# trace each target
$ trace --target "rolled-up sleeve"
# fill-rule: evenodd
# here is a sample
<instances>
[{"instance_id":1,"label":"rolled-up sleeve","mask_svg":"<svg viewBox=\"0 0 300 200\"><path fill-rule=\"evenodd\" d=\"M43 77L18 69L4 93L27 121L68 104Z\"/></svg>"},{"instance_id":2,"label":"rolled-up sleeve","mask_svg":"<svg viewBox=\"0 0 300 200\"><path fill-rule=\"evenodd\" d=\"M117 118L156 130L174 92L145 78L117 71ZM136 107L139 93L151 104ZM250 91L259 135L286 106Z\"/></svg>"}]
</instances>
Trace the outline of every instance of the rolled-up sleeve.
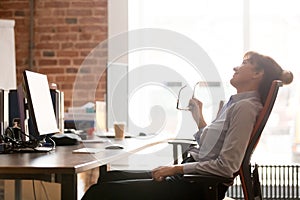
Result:
<instances>
[{"instance_id":1,"label":"rolled-up sleeve","mask_svg":"<svg viewBox=\"0 0 300 200\"><path fill-rule=\"evenodd\" d=\"M200 138L204 128L201 128L197 131L199 132L197 132L193 135L198 144L200 144Z\"/></svg>"}]
</instances>

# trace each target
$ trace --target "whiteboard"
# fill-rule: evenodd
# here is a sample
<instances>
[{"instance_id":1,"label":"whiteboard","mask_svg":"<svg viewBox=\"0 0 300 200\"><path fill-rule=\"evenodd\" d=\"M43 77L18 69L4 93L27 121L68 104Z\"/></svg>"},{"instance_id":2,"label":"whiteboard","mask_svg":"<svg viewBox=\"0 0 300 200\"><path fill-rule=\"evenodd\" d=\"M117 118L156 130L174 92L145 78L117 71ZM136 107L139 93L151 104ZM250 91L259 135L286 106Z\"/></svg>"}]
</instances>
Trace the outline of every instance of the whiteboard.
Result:
<instances>
[{"instance_id":1,"label":"whiteboard","mask_svg":"<svg viewBox=\"0 0 300 200\"><path fill-rule=\"evenodd\" d=\"M0 51L1 49L0 58L0 67L1 71L0 76L0 88L6 90L12 89L16 89L16 71L15 50L14 29L15 21L13 20L0 20Z\"/></svg>"}]
</instances>

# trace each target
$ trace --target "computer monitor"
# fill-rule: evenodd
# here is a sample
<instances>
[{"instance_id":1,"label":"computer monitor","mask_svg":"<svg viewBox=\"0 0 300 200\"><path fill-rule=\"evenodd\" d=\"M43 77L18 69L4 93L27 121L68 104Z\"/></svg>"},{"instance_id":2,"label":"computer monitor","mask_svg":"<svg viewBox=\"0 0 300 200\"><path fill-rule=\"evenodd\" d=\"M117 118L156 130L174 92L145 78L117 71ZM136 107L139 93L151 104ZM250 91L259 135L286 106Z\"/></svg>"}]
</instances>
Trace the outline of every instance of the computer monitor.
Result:
<instances>
[{"instance_id":1,"label":"computer monitor","mask_svg":"<svg viewBox=\"0 0 300 200\"><path fill-rule=\"evenodd\" d=\"M48 80L46 75L26 70L23 73L23 83L25 95L27 102L27 106L29 111L29 115L32 122L33 128L33 133L28 133L35 136L35 138L46 135L54 134L59 132L59 131L54 111L51 97L50 92Z\"/></svg>"}]
</instances>

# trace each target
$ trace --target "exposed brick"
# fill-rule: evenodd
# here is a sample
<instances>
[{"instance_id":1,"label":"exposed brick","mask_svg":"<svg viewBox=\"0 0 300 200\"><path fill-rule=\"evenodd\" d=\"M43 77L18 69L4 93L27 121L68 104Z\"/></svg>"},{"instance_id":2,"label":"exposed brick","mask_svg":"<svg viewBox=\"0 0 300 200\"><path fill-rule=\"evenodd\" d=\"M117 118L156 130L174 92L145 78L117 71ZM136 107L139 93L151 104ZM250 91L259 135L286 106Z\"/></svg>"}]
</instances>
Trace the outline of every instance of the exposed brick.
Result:
<instances>
[{"instance_id":1,"label":"exposed brick","mask_svg":"<svg viewBox=\"0 0 300 200\"><path fill-rule=\"evenodd\" d=\"M56 30L59 34L60 32L67 33L70 31L70 27L63 25L65 26L58 26L56 29Z\"/></svg>"},{"instance_id":2,"label":"exposed brick","mask_svg":"<svg viewBox=\"0 0 300 200\"><path fill-rule=\"evenodd\" d=\"M76 80L76 73L72 73L74 74L69 74L66 76L65 77L65 81L69 82L73 82L72 83Z\"/></svg>"},{"instance_id":3,"label":"exposed brick","mask_svg":"<svg viewBox=\"0 0 300 200\"><path fill-rule=\"evenodd\" d=\"M0 11L0 15L3 20L3 18L12 17L13 16L13 12L11 11Z\"/></svg>"},{"instance_id":4,"label":"exposed brick","mask_svg":"<svg viewBox=\"0 0 300 200\"><path fill-rule=\"evenodd\" d=\"M90 49L95 48L93 47L97 46L97 43L91 43L85 42L87 43L79 43L75 44L75 47L79 49L86 49L84 48Z\"/></svg>"},{"instance_id":5,"label":"exposed brick","mask_svg":"<svg viewBox=\"0 0 300 200\"><path fill-rule=\"evenodd\" d=\"M66 99L69 100L67 99L71 100L72 98L73 92L71 88L71 90L69 89L61 89L61 84L63 83L58 83L59 87L65 94L65 101Z\"/></svg>"},{"instance_id":6,"label":"exposed brick","mask_svg":"<svg viewBox=\"0 0 300 200\"><path fill-rule=\"evenodd\" d=\"M48 74L47 76L49 84L54 83L55 83L55 76L51 75Z\"/></svg>"},{"instance_id":7,"label":"exposed brick","mask_svg":"<svg viewBox=\"0 0 300 200\"><path fill-rule=\"evenodd\" d=\"M87 56L92 52L89 51L81 51L80 54L80 56L86 57Z\"/></svg>"},{"instance_id":8,"label":"exposed brick","mask_svg":"<svg viewBox=\"0 0 300 200\"><path fill-rule=\"evenodd\" d=\"M41 51L34 51L34 54L35 58L41 58L42 54ZM29 52L29 51L28 50L28 52Z\"/></svg>"},{"instance_id":9,"label":"exposed brick","mask_svg":"<svg viewBox=\"0 0 300 200\"><path fill-rule=\"evenodd\" d=\"M23 58L26 57L24 58L28 57L29 53L29 51L27 50L19 50L17 51L16 52L16 57L19 58Z\"/></svg>"},{"instance_id":10,"label":"exposed brick","mask_svg":"<svg viewBox=\"0 0 300 200\"><path fill-rule=\"evenodd\" d=\"M83 65L88 66L95 66L98 62L97 63L98 60L97 59L86 57L88 58L84 59Z\"/></svg>"},{"instance_id":11,"label":"exposed brick","mask_svg":"<svg viewBox=\"0 0 300 200\"><path fill-rule=\"evenodd\" d=\"M78 69L76 68L67 68L66 72L69 73L77 73L78 71Z\"/></svg>"},{"instance_id":12,"label":"exposed brick","mask_svg":"<svg viewBox=\"0 0 300 200\"><path fill-rule=\"evenodd\" d=\"M77 24L77 18L66 18L65 21L67 24Z\"/></svg>"},{"instance_id":13,"label":"exposed brick","mask_svg":"<svg viewBox=\"0 0 300 200\"><path fill-rule=\"evenodd\" d=\"M28 47L28 42L23 42L25 43L20 43L16 44L16 48L21 49L29 48Z\"/></svg>"},{"instance_id":14,"label":"exposed brick","mask_svg":"<svg viewBox=\"0 0 300 200\"><path fill-rule=\"evenodd\" d=\"M69 59L59 59L58 63L59 62L58 64L61 65L70 65L71 64L71 60Z\"/></svg>"},{"instance_id":15,"label":"exposed brick","mask_svg":"<svg viewBox=\"0 0 300 200\"><path fill-rule=\"evenodd\" d=\"M78 52L76 51L58 51L57 54L58 57L77 57L78 56Z\"/></svg>"},{"instance_id":16,"label":"exposed brick","mask_svg":"<svg viewBox=\"0 0 300 200\"><path fill-rule=\"evenodd\" d=\"M65 80L65 75L56 75L55 77L55 81L56 83L59 82L64 82Z\"/></svg>"},{"instance_id":17,"label":"exposed brick","mask_svg":"<svg viewBox=\"0 0 300 200\"><path fill-rule=\"evenodd\" d=\"M104 90L102 91L96 92L95 95L96 99L100 99L98 100L102 101L104 100L104 96L106 93L106 91Z\"/></svg>"},{"instance_id":18,"label":"exposed brick","mask_svg":"<svg viewBox=\"0 0 300 200\"><path fill-rule=\"evenodd\" d=\"M95 2L91 1L83 1L81 2L73 2L71 3L71 7L85 8L89 8L97 6L96 4L95 6Z\"/></svg>"},{"instance_id":19,"label":"exposed brick","mask_svg":"<svg viewBox=\"0 0 300 200\"><path fill-rule=\"evenodd\" d=\"M66 11L65 10L57 9L55 10L53 10L52 13L53 16L65 16L66 15Z\"/></svg>"},{"instance_id":20,"label":"exposed brick","mask_svg":"<svg viewBox=\"0 0 300 200\"><path fill-rule=\"evenodd\" d=\"M93 11L94 13L94 15L99 16L107 16L107 10L103 9L97 9Z\"/></svg>"},{"instance_id":21,"label":"exposed brick","mask_svg":"<svg viewBox=\"0 0 300 200\"><path fill-rule=\"evenodd\" d=\"M29 7L29 1L27 2L24 1L20 2L6 2L1 4L1 8L0 9L6 10L11 9L12 9L12 8L17 10L28 9Z\"/></svg>"},{"instance_id":22,"label":"exposed brick","mask_svg":"<svg viewBox=\"0 0 300 200\"><path fill-rule=\"evenodd\" d=\"M67 16L90 16L92 15L92 11L89 9L69 9L71 10L67 10Z\"/></svg>"},{"instance_id":23,"label":"exposed brick","mask_svg":"<svg viewBox=\"0 0 300 200\"><path fill-rule=\"evenodd\" d=\"M73 59L73 64L76 65L81 65L81 63L82 63L84 59L82 58L80 59Z\"/></svg>"},{"instance_id":24,"label":"exposed brick","mask_svg":"<svg viewBox=\"0 0 300 200\"><path fill-rule=\"evenodd\" d=\"M75 45L72 43L62 43L61 45L61 49L66 49L71 48Z\"/></svg>"},{"instance_id":25,"label":"exposed brick","mask_svg":"<svg viewBox=\"0 0 300 200\"><path fill-rule=\"evenodd\" d=\"M57 64L57 60L46 59L42 59L38 61L38 65L40 66L44 66L55 65Z\"/></svg>"},{"instance_id":26,"label":"exposed brick","mask_svg":"<svg viewBox=\"0 0 300 200\"><path fill-rule=\"evenodd\" d=\"M107 29L106 28L106 26L104 27L104 25L93 25L89 26L85 26L81 28L82 33L83 32L87 32L89 33L94 32L98 32L103 30L103 28Z\"/></svg>"},{"instance_id":27,"label":"exposed brick","mask_svg":"<svg viewBox=\"0 0 300 200\"><path fill-rule=\"evenodd\" d=\"M91 59L84 61L84 60L99 42L107 40L107 0L94 0L90 1L84 0L36 0L34 10L34 50L33 48L34 58L33 65L31 69L48 75L50 82L56 82L59 88L65 87L61 90L65 93L65 109L72 105L73 101L73 85L82 63L89 65L97 64L97 65L105 67L107 60L107 45L103 45L103 53L97 54L97 56L101 55L99 59L95 60ZM30 21L29 0L0 0L0 16L4 19L16 19L15 30L16 57L17 71L17 80L20 84L23 70L29 68L29 25ZM106 72L101 77L96 94L92 92L87 92L87 87L91 80L96 80L88 73L96 73L100 72L92 68L81 69L81 73L85 73L85 84L78 92L82 95L75 99L75 103L82 104L90 100L99 99L104 99L106 84Z\"/></svg>"},{"instance_id":28,"label":"exposed brick","mask_svg":"<svg viewBox=\"0 0 300 200\"><path fill-rule=\"evenodd\" d=\"M35 48L38 49L58 49L59 47L59 43L38 43L40 44L36 44Z\"/></svg>"},{"instance_id":29,"label":"exposed brick","mask_svg":"<svg viewBox=\"0 0 300 200\"><path fill-rule=\"evenodd\" d=\"M45 8L68 8L70 5L70 3L65 1L53 1L51 2L45 2Z\"/></svg>"},{"instance_id":30,"label":"exposed brick","mask_svg":"<svg viewBox=\"0 0 300 200\"><path fill-rule=\"evenodd\" d=\"M19 66L24 66L26 63L26 59L16 59L16 65Z\"/></svg>"},{"instance_id":31,"label":"exposed brick","mask_svg":"<svg viewBox=\"0 0 300 200\"><path fill-rule=\"evenodd\" d=\"M73 89L73 84L62 84L61 87L61 89L65 90L66 89Z\"/></svg>"},{"instance_id":32,"label":"exposed brick","mask_svg":"<svg viewBox=\"0 0 300 200\"><path fill-rule=\"evenodd\" d=\"M107 57L107 53L106 49L102 49L99 47L100 48L95 48L97 49L93 51L93 57L102 58L106 58Z\"/></svg>"},{"instance_id":33,"label":"exposed brick","mask_svg":"<svg viewBox=\"0 0 300 200\"><path fill-rule=\"evenodd\" d=\"M44 51L43 54L43 56L48 57L54 57L55 55L54 51Z\"/></svg>"},{"instance_id":34,"label":"exposed brick","mask_svg":"<svg viewBox=\"0 0 300 200\"><path fill-rule=\"evenodd\" d=\"M107 0L96 0L97 9L98 8L107 9Z\"/></svg>"},{"instance_id":35,"label":"exposed brick","mask_svg":"<svg viewBox=\"0 0 300 200\"><path fill-rule=\"evenodd\" d=\"M35 18L49 16L47 17L51 16L51 12L52 13L50 9L45 10L45 9L41 10L35 10Z\"/></svg>"},{"instance_id":36,"label":"exposed brick","mask_svg":"<svg viewBox=\"0 0 300 200\"><path fill-rule=\"evenodd\" d=\"M64 19L62 18L48 18L44 17L46 18L41 18L37 19L37 24L39 25L46 26L60 24L64 24Z\"/></svg>"},{"instance_id":37,"label":"exposed brick","mask_svg":"<svg viewBox=\"0 0 300 200\"><path fill-rule=\"evenodd\" d=\"M24 17L25 16L25 12L24 11L20 11L18 10L16 11L15 11L14 15L17 17Z\"/></svg>"},{"instance_id":38,"label":"exposed brick","mask_svg":"<svg viewBox=\"0 0 300 200\"><path fill-rule=\"evenodd\" d=\"M64 74L64 70L63 68L55 67L48 68L48 67L46 68L42 67L37 70L41 73L46 74Z\"/></svg>"},{"instance_id":39,"label":"exposed brick","mask_svg":"<svg viewBox=\"0 0 300 200\"><path fill-rule=\"evenodd\" d=\"M106 22L106 18L102 17L84 17L82 18L81 18L78 20L79 24L102 24L100 23ZM104 20L105 18L105 21Z\"/></svg>"},{"instance_id":40,"label":"exposed brick","mask_svg":"<svg viewBox=\"0 0 300 200\"><path fill-rule=\"evenodd\" d=\"M20 25L22 26L19 26L15 27L15 31L18 33L28 33L29 31L29 27L27 27Z\"/></svg>"},{"instance_id":41,"label":"exposed brick","mask_svg":"<svg viewBox=\"0 0 300 200\"><path fill-rule=\"evenodd\" d=\"M85 74L81 76L79 76L77 77L77 81L86 83L87 82L95 82L96 80L96 79L94 74Z\"/></svg>"},{"instance_id":42,"label":"exposed brick","mask_svg":"<svg viewBox=\"0 0 300 200\"><path fill-rule=\"evenodd\" d=\"M40 35L40 41L43 42L52 40L52 39L51 35Z\"/></svg>"},{"instance_id":43,"label":"exposed brick","mask_svg":"<svg viewBox=\"0 0 300 200\"><path fill-rule=\"evenodd\" d=\"M73 32L82 32L82 27L78 26L74 26L76 27L70 27L70 31Z\"/></svg>"},{"instance_id":44,"label":"exposed brick","mask_svg":"<svg viewBox=\"0 0 300 200\"><path fill-rule=\"evenodd\" d=\"M50 26L46 27L36 27L35 25L35 33L52 33L56 32L56 29L55 28Z\"/></svg>"},{"instance_id":45,"label":"exposed brick","mask_svg":"<svg viewBox=\"0 0 300 200\"><path fill-rule=\"evenodd\" d=\"M80 34L79 36L79 40L91 40L92 38L92 34Z\"/></svg>"},{"instance_id":46,"label":"exposed brick","mask_svg":"<svg viewBox=\"0 0 300 200\"><path fill-rule=\"evenodd\" d=\"M54 40L63 41L73 41L77 39L77 35L75 34L70 34L61 33L53 35L52 39Z\"/></svg>"},{"instance_id":47,"label":"exposed brick","mask_svg":"<svg viewBox=\"0 0 300 200\"><path fill-rule=\"evenodd\" d=\"M67 108L71 106L72 106L71 101L69 100L65 100L64 102L65 108ZM66 97L66 92L65 95ZM65 99L66 99L66 98L65 97Z\"/></svg>"}]
</instances>

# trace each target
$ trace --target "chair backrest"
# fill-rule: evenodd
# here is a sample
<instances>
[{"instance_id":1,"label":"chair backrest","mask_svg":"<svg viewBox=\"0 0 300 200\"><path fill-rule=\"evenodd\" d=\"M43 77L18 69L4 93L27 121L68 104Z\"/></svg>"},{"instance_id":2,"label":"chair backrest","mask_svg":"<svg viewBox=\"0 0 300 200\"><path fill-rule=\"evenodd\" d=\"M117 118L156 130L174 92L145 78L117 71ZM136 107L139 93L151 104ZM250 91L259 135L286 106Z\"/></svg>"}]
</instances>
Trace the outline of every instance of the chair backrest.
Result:
<instances>
[{"instance_id":1,"label":"chair backrest","mask_svg":"<svg viewBox=\"0 0 300 200\"><path fill-rule=\"evenodd\" d=\"M274 80L269 91L267 98L262 110L259 115L256 122L252 132L250 140L247 148L245 154L242 164L238 172L242 184L244 196L245 200L254 200L254 193L252 184L251 171L251 167L250 160L253 152L260 138L262 132L265 126L270 115L276 99L278 93L279 87L283 86L282 85L282 82L278 80Z\"/></svg>"}]
</instances>

